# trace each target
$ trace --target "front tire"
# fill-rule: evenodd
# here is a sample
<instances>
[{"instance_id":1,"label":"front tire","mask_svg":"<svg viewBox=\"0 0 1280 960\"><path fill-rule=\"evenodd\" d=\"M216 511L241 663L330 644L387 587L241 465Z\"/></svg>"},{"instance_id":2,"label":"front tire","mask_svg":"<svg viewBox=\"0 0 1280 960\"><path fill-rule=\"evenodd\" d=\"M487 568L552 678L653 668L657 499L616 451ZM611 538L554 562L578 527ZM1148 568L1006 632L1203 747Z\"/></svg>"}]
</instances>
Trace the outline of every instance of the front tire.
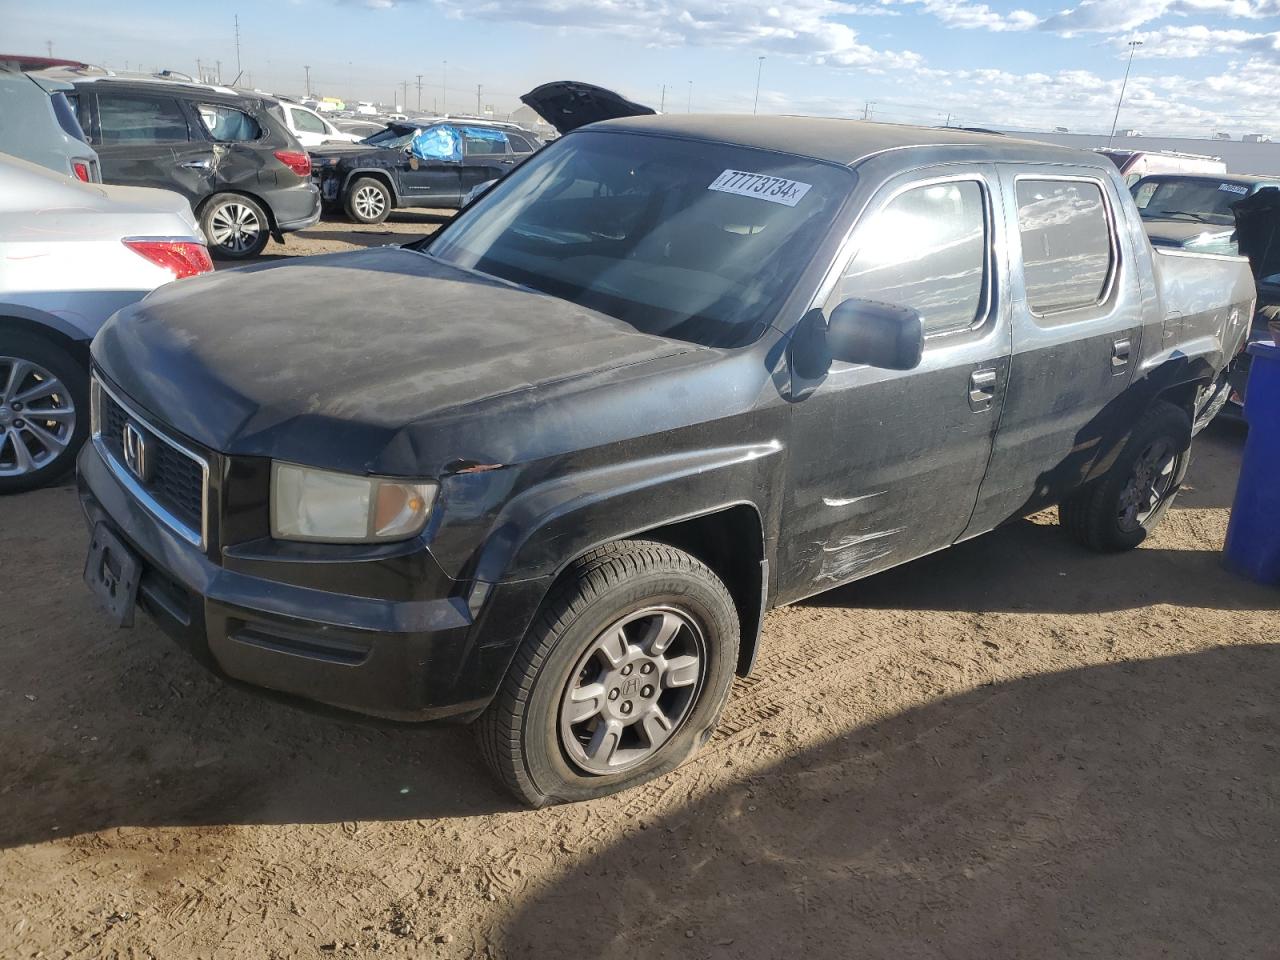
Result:
<instances>
[{"instance_id":1,"label":"front tire","mask_svg":"<svg viewBox=\"0 0 1280 960\"><path fill-rule=\"evenodd\" d=\"M270 234L270 221L263 207L254 200L244 195L224 193L214 195L201 209L200 224L208 243L211 255L217 259L236 260L248 259L260 255L267 244Z\"/></svg>"},{"instance_id":2,"label":"front tire","mask_svg":"<svg viewBox=\"0 0 1280 960\"><path fill-rule=\"evenodd\" d=\"M88 376L83 366L65 350L41 337L20 333L5 334L0 346L0 495L34 489L58 479L70 471L89 430Z\"/></svg>"},{"instance_id":3,"label":"front tire","mask_svg":"<svg viewBox=\"0 0 1280 960\"><path fill-rule=\"evenodd\" d=\"M1143 542L1167 512L1180 487L1188 465L1192 432L1190 419L1184 411L1169 403L1156 402L1138 422L1116 461L1106 475L1079 491L1059 506L1059 522L1082 545L1099 552L1117 552L1133 549Z\"/></svg>"},{"instance_id":4,"label":"front tire","mask_svg":"<svg viewBox=\"0 0 1280 960\"><path fill-rule=\"evenodd\" d=\"M602 546L574 563L554 588L524 640L497 696L476 724L482 755L504 786L520 800L532 806L591 799L612 794L665 774L683 762L711 735L727 699L734 674L739 643L739 622L732 598L721 580L699 560L673 547L656 542L633 540Z\"/></svg>"},{"instance_id":5,"label":"front tire","mask_svg":"<svg viewBox=\"0 0 1280 960\"><path fill-rule=\"evenodd\" d=\"M377 224L385 221L392 207L392 199L390 191L384 183L377 179L368 177L363 177L355 180L348 188L344 204L348 217L355 222L363 224Z\"/></svg>"}]
</instances>

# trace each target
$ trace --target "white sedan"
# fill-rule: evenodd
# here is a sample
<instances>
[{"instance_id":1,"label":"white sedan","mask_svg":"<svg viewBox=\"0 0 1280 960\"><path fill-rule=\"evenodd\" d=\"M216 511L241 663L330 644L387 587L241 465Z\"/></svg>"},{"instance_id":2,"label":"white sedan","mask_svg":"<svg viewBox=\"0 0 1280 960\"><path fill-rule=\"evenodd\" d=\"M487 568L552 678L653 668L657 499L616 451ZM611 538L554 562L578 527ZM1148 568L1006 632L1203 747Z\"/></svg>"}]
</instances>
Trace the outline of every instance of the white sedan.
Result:
<instances>
[{"instance_id":1,"label":"white sedan","mask_svg":"<svg viewBox=\"0 0 1280 960\"><path fill-rule=\"evenodd\" d=\"M5 154L0 156L0 311L0 494L33 488L67 473L89 430L88 344L110 314L172 280L210 271L213 267L203 238L186 198L165 190L83 183Z\"/></svg>"}]
</instances>

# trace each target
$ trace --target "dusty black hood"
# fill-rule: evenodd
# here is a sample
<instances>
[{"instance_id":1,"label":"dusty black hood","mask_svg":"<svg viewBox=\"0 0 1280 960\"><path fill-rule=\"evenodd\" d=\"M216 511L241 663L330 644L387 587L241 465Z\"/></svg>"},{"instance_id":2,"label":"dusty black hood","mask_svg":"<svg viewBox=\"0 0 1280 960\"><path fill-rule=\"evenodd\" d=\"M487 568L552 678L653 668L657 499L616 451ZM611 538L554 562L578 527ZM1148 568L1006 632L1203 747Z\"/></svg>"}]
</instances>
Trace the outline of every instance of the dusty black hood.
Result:
<instances>
[{"instance_id":1,"label":"dusty black hood","mask_svg":"<svg viewBox=\"0 0 1280 960\"><path fill-rule=\"evenodd\" d=\"M221 272L168 285L111 318L94 341L93 357L105 376L160 422L213 449L234 454L267 456L358 472L408 472L415 458L429 459L434 423L458 424L500 409L504 417L486 426L495 434L529 428L517 422L534 406L527 394L548 395L590 386L618 370L701 349L682 342L644 334L615 319L563 301L444 265L421 254L396 248L379 248ZM447 446L463 457L468 433L458 427ZM389 445L395 450L393 464L384 455Z\"/></svg>"},{"instance_id":2,"label":"dusty black hood","mask_svg":"<svg viewBox=\"0 0 1280 960\"><path fill-rule=\"evenodd\" d=\"M1183 246L1199 237L1204 236L1228 238L1233 232L1233 227L1228 225L1204 223L1180 218L1168 219L1144 218L1142 222L1145 231L1153 244L1168 246Z\"/></svg>"},{"instance_id":3,"label":"dusty black hood","mask_svg":"<svg viewBox=\"0 0 1280 960\"><path fill-rule=\"evenodd\" d=\"M632 102L612 91L586 83L574 81L556 81L543 84L519 98L560 133L564 134L587 124L608 119L655 114L652 108Z\"/></svg>"}]
</instances>

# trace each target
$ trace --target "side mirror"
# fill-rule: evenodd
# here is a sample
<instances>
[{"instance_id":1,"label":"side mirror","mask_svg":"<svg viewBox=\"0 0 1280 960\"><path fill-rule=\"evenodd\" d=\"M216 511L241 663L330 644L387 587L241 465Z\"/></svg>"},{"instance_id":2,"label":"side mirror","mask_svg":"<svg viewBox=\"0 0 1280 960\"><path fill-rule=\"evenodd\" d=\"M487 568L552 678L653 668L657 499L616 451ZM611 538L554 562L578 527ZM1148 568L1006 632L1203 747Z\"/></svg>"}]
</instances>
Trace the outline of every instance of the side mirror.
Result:
<instances>
[{"instance_id":1,"label":"side mirror","mask_svg":"<svg viewBox=\"0 0 1280 960\"><path fill-rule=\"evenodd\" d=\"M840 303L830 314L826 335L828 348L833 358L850 363L863 364L878 368L898 370L914 369L921 361L924 340L923 323L919 313L913 308L860 299L849 299Z\"/></svg>"}]
</instances>

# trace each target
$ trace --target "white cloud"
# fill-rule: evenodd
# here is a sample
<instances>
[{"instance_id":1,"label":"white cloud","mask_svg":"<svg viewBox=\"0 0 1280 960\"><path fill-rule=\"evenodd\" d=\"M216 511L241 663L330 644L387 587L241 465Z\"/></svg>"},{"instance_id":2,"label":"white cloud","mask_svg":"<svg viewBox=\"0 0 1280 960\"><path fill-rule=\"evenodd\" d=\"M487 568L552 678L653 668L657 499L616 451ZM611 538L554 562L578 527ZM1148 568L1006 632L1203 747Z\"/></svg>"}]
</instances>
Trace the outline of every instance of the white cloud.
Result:
<instances>
[{"instance_id":1,"label":"white cloud","mask_svg":"<svg viewBox=\"0 0 1280 960\"><path fill-rule=\"evenodd\" d=\"M1136 57L1151 59L1160 58L1197 58L1212 55L1244 55L1280 63L1280 32L1268 33L1256 33L1245 30L1212 28L1202 25L1172 25L1134 34L1133 38L1143 41L1136 51ZM1116 39L1116 46L1123 51L1128 37Z\"/></svg>"},{"instance_id":2,"label":"white cloud","mask_svg":"<svg viewBox=\"0 0 1280 960\"><path fill-rule=\"evenodd\" d=\"M855 15L896 13L884 3L848 3L837 0L796 0L781 7L771 0L743 0L733 3L719 0L531 0L436 0L437 5L452 17L610 33L657 46L745 47L831 65L889 69L915 66L922 58L910 51L879 50L861 41L857 32L839 19Z\"/></svg>"},{"instance_id":3,"label":"white cloud","mask_svg":"<svg viewBox=\"0 0 1280 960\"><path fill-rule=\"evenodd\" d=\"M996 11L986 4L965 2L961 0L904 0L904 2L919 2L922 9L928 12L947 25L962 29L983 29L994 32L1017 31L1030 29L1038 25L1040 18L1030 11L1019 9L1006 13Z\"/></svg>"},{"instance_id":4,"label":"white cloud","mask_svg":"<svg viewBox=\"0 0 1280 960\"><path fill-rule=\"evenodd\" d=\"M1123 3L1112 0L1081 0L1080 4L1043 19L1039 25L1044 29L1068 35L1083 32L1116 32L1132 30L1167 15L1211 14L1240 19L1258 19L1280 15L1280 0L1129 0Z\"/></svg>"}]
</instances>

